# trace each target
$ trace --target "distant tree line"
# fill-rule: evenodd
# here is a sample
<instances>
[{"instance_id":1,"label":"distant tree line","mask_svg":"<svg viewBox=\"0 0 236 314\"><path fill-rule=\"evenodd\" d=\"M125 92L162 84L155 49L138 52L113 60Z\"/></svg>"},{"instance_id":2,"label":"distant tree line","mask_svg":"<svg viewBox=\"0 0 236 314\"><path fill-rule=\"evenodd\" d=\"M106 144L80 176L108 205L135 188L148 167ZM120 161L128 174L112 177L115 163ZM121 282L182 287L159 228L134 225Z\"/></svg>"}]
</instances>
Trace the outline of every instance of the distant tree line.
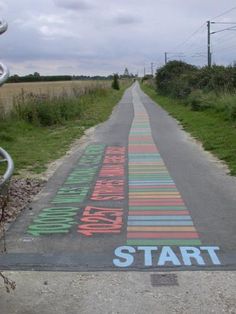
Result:
<instances>
[{"instance_id":1,"label":"distant tree line","mask_svg":"<svg viewBox=\"0 0 236 314\"><path fill-rule=\"evenodd\" d=\"M41 75L37 72L32 73L34 74L29 74L24 76L20 76L16 74L10 76L7 82L10 83L34 82L42 82L59 81L63 81L82 80L113 80L113 75L103 76L98 75L94 76L78 75L48 75L50 76ZM136 76L129 72L127 68L125 68L123 75L118 76L121 79L132 78L136 78L134 77Z\"/></svg>"},{"instance_id":2,"label":"distant tree line","mask_svg":"<svg viewBox=\"0 0 236 314\"><path fill-rule=\"evenodd\" d=\"M111 80L113 79L113 75L105 76L98 76L72 75L74 76L68 75L48 75L50 76L41 75L37 72L33 73L35 74L24 75L26 76L20 76L16 74L9 77L8 81L6 82L10 83L14 83L31 82L42 82L59 81L63 81L82 80Z\"/></svg>"},{"instance_id":3,"label":"distant tree line","mask_svg":"<svg viewBox=\"0 0 236 314\"><path fill-rule=\"evenodd\" d=\"M35 74L24 75L26 76L20 76L16 74L12 76L10 76L7 82L10 83L14 83L29 82L54 81L67 81L72 80L72 76L68 75L64 75L46 76L42 76L37 72L33 73Z\"/></svg>"}]
</instances>

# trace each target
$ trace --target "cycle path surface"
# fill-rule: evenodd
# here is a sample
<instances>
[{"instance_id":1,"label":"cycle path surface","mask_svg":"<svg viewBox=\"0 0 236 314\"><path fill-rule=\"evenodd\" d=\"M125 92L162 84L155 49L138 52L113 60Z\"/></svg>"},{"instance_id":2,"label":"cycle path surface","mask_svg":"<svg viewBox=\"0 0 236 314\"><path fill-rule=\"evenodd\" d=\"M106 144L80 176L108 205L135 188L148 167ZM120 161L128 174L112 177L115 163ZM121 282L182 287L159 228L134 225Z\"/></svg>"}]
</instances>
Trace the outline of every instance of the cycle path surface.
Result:
<instances>
[{"instance_id":1,"label":"cycle path surface","mask_svg":"<svg viewBox=\"0 0 236 314\"><path fill-rule=\"evenodd\" d=\"M85 144L78 148L74 154L60 167L49 181L37 200L31 204L32 210L26 208L18 219L7 231L6 238L8 253L0 255L0 268L14 270L62 270L66 271L129 270L159 271L168 270L236 270L236 260L236 179L225 174L225 171L209 158L207 154L194 142L166 112L141 91L140 86L136 83L127 90L108 121L98 126Z\"/></svg>"}]
</instances>

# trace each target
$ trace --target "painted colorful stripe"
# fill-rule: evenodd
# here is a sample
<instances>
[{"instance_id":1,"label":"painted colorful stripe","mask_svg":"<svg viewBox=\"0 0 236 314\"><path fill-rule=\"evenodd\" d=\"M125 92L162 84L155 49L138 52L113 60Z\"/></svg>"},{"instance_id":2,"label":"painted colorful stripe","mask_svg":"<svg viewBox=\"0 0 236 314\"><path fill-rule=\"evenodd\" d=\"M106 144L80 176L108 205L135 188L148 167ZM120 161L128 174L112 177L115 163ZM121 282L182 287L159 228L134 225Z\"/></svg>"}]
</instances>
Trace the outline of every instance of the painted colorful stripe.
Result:
<instances>
[{"instance_id":1,"label":"painted colorful stripe","mask_svg":"<svg viewBox=\"0 0 236 314\"><path fill-rule=\"evenodd\" d=\"M153 140L148 115L137 93L133 89L134 118L129 136L128 154L129 160L129 211L127 225L127 245L200 245L201 241L195 228L191 217L180 194L165 165Z\"/></svg>"}]
</instances>

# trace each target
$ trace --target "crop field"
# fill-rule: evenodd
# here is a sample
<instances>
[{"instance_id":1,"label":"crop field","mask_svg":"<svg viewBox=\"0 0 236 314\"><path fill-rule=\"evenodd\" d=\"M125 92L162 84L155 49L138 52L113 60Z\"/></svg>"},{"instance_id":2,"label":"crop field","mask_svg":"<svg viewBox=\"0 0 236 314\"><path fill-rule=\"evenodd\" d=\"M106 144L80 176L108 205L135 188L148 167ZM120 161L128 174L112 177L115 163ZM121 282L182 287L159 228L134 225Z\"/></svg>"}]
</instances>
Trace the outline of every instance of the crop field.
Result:
<instances>
[{"instance_id":1,"label":"crop field","mask_svg":"<svg viewBox=\"0 0 236 314\"><path fill-rule=\"evenodd\" d=\"M64 93L70 95L76 92L82 95L89 89L96 89L100 87L107 87L111 85L111 81L78 81L68 81L46 82L40 82L18 83L10 83L3 85L0 89L0 110L8 110L12 108L14 101L14 99L23 93L26 94L43 95L58 96Z\"/></svg>"},{"instance_id":2,"label":"crop field","mask_svg":"<svg viewBox=\"0 0 236 314\"><path fill-rule=\"evenodd\" d=\"M131 85L132 80L122 80L120 83L120 90L116 90L111 87L111 81L97 81L69 81L38 83L12 83L4 85L0 90L0 95L2 98L2 103L0 103L0 146L7 150L14 160L15 166L15 174L19 175L25 170L29 173L38 174L43 172L47 167L48 163L62 156L69 148L73 141L81 137L86 129L104 121L109 117L114 107L120 99L125 89ZM2 172L4 169L0 169L0 176Z\"/></svg>"}]
</instances>

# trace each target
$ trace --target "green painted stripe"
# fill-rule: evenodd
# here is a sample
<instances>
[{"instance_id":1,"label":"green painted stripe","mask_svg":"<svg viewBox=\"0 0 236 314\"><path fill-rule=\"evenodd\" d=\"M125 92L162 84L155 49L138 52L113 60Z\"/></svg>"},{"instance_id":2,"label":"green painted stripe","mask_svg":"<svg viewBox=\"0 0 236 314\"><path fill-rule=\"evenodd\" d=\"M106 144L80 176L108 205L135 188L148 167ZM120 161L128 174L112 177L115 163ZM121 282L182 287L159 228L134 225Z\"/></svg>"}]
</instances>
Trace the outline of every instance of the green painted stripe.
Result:
<instances>
[{"instance_id":1,"label":"green painted stripe","mask_svg":"<svg viewBox=\"0 0 236 314\"><path fill-rule=\"evenodd\" d=\"M203 243L198 239L161 239L163 240L153 239L144 240L140 239L134 239L130 240L127 240L127 245L143 246L147 245L176 245L180 246L189 245L200 245Z\"/></svg>"}]
</instances>

